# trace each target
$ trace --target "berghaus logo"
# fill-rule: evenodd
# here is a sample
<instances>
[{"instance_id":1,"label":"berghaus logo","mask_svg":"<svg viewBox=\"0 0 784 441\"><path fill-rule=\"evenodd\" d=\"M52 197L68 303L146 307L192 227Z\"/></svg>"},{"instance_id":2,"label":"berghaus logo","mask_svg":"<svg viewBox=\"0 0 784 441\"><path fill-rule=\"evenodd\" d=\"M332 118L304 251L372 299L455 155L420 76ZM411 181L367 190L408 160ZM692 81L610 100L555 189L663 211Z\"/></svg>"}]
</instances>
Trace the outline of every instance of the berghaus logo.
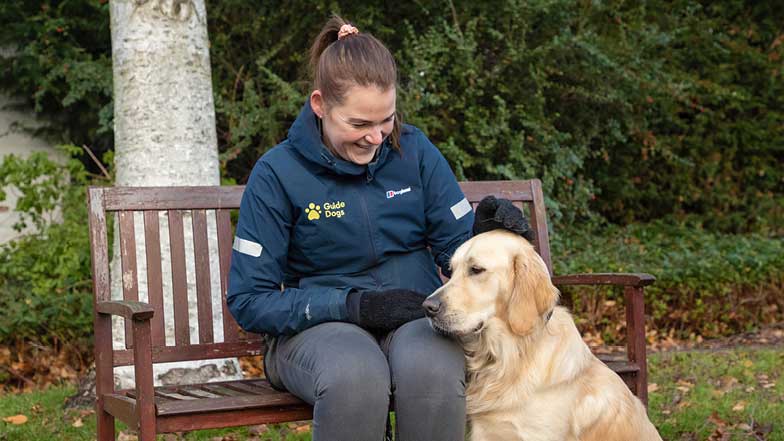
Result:
<instances>
[{"instance_id":1,"label":"berghaus logo","mask_svg":"<svg viewBox=\"0 0 784 441\"><path fill-rule=\"evenodd\" d=\"M407 193L411 191L411 186L406 188L395 191L393 190L387 190L386 195L387 199L390 199L396 196L401 195Z\"/></svg>"}]
</instances>

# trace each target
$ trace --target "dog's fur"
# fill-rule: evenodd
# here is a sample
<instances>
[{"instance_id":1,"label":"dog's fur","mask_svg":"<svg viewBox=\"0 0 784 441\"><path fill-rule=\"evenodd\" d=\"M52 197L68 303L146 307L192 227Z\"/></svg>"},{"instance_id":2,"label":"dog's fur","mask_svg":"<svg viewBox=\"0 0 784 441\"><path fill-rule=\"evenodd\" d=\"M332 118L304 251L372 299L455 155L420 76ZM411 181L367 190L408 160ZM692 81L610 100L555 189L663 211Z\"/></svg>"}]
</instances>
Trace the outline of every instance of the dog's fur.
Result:
<instances>
[{"instance_id":1,"label":"dog's fur","mask_svg":"<svg viewBox=\"0 0 784 441\"><path fill-rule=\"evenodd\" d=\"M556 306L559 292L551 282L547 268L530 243L514 234L499 229L475 237L458 248L451 261L453 272L451 280L427 299L431 323L437 331L453 336L461 343L466 353L468 378L467 403L472 441L538 441L635 441L662 440L647 416L645 408L618 376L593 355L581 338L572 318L565 308Z\"/></svg>"}]
</instances>

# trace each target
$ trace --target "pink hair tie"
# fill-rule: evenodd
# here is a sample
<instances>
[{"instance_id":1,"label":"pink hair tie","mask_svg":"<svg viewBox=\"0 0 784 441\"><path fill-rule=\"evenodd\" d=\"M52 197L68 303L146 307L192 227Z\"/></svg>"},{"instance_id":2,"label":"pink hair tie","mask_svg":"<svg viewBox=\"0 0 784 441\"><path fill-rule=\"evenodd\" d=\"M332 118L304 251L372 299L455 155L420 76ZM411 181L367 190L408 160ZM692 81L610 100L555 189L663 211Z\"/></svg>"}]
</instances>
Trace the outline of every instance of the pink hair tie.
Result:
<instances>
[{"instance_id":1,"label":"pink hair tie","mask_svg":"<svg viewBox=\"0 0 784 441\"><path fill-rule=\"evenodd\" d=\"M350 24L345 24L343 25L342 25L338 32L338 40L341 40L350 35L357 34L359 33L358 29L352 25Z\"/></svg>"}]
</instances>

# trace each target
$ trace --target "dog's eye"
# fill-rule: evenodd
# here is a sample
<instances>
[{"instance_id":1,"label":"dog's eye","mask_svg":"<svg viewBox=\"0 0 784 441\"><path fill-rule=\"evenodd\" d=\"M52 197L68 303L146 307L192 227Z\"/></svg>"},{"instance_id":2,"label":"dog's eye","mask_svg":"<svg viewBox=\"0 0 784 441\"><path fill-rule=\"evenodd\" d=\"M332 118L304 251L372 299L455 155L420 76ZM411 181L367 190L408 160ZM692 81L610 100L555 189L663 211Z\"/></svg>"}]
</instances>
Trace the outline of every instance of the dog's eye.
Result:
<instances>
[{"instance_id":1,"label":"dog's eye","mask_svg":"<svg viewBox=\"0 0 784 441\"><path fill-rule=\"evenodd\" d=\"M477 275L482 273L486 270L484 268L474 265L469 268L469 273L472 275Z\"/></svg>"}]
</instances>

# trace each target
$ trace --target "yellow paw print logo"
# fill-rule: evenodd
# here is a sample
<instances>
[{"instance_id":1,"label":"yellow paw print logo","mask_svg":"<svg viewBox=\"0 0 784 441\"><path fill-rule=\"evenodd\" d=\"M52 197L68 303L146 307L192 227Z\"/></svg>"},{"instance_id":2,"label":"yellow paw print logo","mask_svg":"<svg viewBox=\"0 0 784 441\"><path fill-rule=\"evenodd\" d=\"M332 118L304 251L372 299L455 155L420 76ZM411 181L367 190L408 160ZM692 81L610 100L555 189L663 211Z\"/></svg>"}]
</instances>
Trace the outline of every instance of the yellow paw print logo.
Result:
<instances>
[{"instance_id":1,"label":"yellow paw print logo","mask_svg":"<svg viewBox=\"0 0 784 441\"><path fill-rule=\"evenodd\" d=\"M305 212L306 212L308 216L307 215L308 220L316 220L320 219L321 215L321 207L311 202L308 207L309 208L305 208Z\"/></svg>"}]
</instances>

